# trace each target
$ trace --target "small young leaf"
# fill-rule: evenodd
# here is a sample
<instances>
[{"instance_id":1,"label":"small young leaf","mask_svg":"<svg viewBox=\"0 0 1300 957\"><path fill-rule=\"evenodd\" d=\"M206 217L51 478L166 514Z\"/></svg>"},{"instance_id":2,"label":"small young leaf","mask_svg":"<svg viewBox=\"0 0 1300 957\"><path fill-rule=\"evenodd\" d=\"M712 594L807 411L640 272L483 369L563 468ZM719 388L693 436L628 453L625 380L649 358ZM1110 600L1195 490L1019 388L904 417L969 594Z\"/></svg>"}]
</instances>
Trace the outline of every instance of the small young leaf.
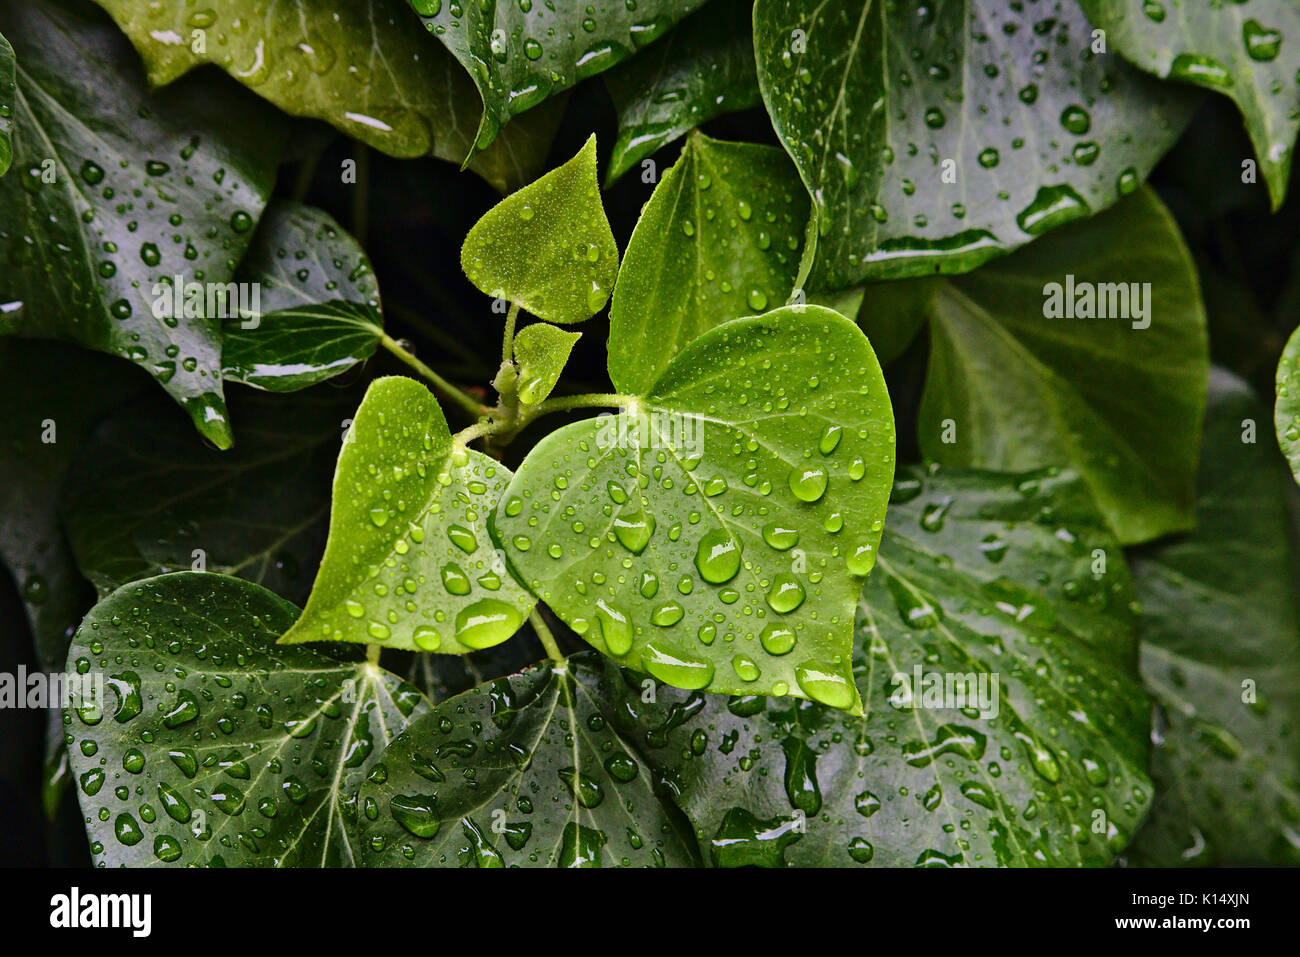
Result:
<instances>
[{"instance_id":1,"label":"small young leaf","mask_svg":"<svg viewBox=\"0 0 1300 957\"><path fill-rule=\"evenodd\" d=\"M378 286L364 250L327 213L299 204L281 201L270 205L237 276L238 281L255 283L260 292L260 317L232 317L225 322L222 358L224 378L278 393L299 390L339 374L372 355L383 333Z\"/></svg>"},{"instance_id":2,"label":"small young leaf","mask_svg":"<svg viewBox=\"0 0 1300 957\"><path fill-rule=\"evenodd\" d=\"M1300 328L1289 337L1278 365L1276 380L1276 402L1274 414L1274 422L1279 444L1289 463L1296 481L1300 483Z\"/></svg>"},{"instance_id":3,"label":"small young leaf","mask_svg":"<svg viewBox=\"0 0 1300 957\"><path fill-rule=\"evenodd\" d=\"M757 314L784 304L790 295L800 261L798 241L809 216L809 201L789 160L775 147L717 141L697 133L690 136L679 160L664 176L643 211L627 249L611 309L608 366L612 382L622 391L636 394L650 388L680 349L706 330L737 317Z\"/></svg>"},{"instance_id":4,"label":"small young leaf","mask_svg":"<svg viewBox=\"0 0 1300 957\"><path fill-rule=\"evenodd\" d=\"M596 143L594 134L574 158L501 201L474 225L467 236L461 252L462 269L473 284L487 295L504 299L545 320L558 323L581 322L598 312L608 299L618 272L618 252L601 200L596 168Z\"/></svg>"},{"instance_id":5,"label":"small young leaf","mask_svg":"<svg viewBox=\"0 0 1300 957\"><path fill-rule=\"evenodd\" d=\"M894 462L894 420L880 369L866 339L850 321L821 307L787 307L759 317L735 320L704 333L677 356L644 397L632 398L620 414L574 423L547 436L525 459L493 517L493 532L522 581L592 645L621 662L679 687L723 693L789 694L859 710L850 664L853 610L863 578L874 564Z\"/></svg>"},{"instance_id":6,"label":"small young leaf","mask_svg":"<svg viewBox=\"0 0 1300 957\"><path fill-rule=\"evenodd\" d=\"M581 333L569 333L545 323L537 323L524 328L514 339L514 355L518 368L518 394L521 402L528 405L541 403L553 390Z\"/></svg>"},{"instance_id":7,"label":"small young leaf","mask_svg":"<svg viewBox=\"0 0 1300 957\"><path fill-rule=\"evenodd\" d=\"M354 866L359 863L356 793L389 740L429 708L420 694L395 676L347 652L275 646L276 636L292 622L297 609L261 587L226 576L185 572L126 585L98 604L85 619L69 652L67 673L103 681L105 701L66 709L64 725L72 743L68 751L95 863L100 866Z\"/></svg>"},{"instance_id":8,"label":"small young leaf","mask_svg":"<svg viewBox=\"0 0 1300 957\"><path fill-rule=\"evenodd\" d=\"M12 120L16 99L16 87L14 57L12 47L1 33L0 35L0 176L4 175L10 167L13 155L11 138Z\"/></svg>"},{"instance_id":9,"label":"small young leaf","mask_svg":"<svg viewBox=\"0 0 1300 957\"><path fill-rule=\"evenodd\" d=\"M499 462L454 441L436 400L426 387L408 378L388 377L372 382L343 443L335 475L328 541L321 567L302 616L280 642L347 641L413 650L460 654L502 643L518 629L535 602L509 574L490 537L486 522L511 476Z\"/></svg>"},{"instance_id":10,"label":"small young leaf","mask_svg":"<svg viewBox=\"0 0 1300 957\"><path fill-rule=\"evenodd\" d=\"M619 113L619 135L610 158L606 181L610 184L647 157L690 130L719 115L762 105L756 74L752 29L752 0L715 0L690 16L649 48L604 74L604 81Z\"/></svg>"},{"instance_id":11,"label":"small young leaf","mask_svg":"<svg viewBox=\"0 0 1300 957\"><path fill-rule=\"evenodd\" d=\"M1269 190L1274 210L1279 209L1285 196L1300 120L1300 43L1300 7L1289 0L1243 5L1239 3L1208 3L1196 0L1079 0L1091 24L1104 30L1108 42L1129 61L1155 75L1196 84L1232 98L1242 113Z\"/></svg>"},{"instance_id":12,"label":"small young leaf","mask_svg":"<svg viewBox=\"0 0 1300 957\"><path fill-rule=\"evenodd\" d=\"M366 866L417 867L515 867L692 866L695 860L656 792L648 770L610 726L606 711L592 694L600 678L599 662L588 652L557 666L548 661L474 689L434 708L388 747L363 787L359 802L378 811L365 818Z\"/></svg>"}]
</instances>

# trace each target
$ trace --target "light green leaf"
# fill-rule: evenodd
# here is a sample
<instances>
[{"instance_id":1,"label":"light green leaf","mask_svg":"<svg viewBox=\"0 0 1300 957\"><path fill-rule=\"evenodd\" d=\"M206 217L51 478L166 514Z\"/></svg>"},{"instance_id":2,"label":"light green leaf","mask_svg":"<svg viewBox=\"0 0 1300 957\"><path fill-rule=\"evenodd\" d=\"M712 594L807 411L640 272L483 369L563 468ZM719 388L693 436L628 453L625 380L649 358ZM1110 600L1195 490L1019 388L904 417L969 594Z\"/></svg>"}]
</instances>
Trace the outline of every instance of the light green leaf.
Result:
<instances>
[{"instance_id":1,"label":"light green leaf","mask_svg":"<svg viewBox=\"0 0 1300 957\"><path fill-rule=\"evenodd\" d=\"M538 2L453 3L442 0L409 0L411 8L420 16L429 32L441 40L476 83L484 107L476 138L479 148L487 146L512 119L586 78L606 70L663 34L675 21L700 6L705 0L642 0L638 3L608 2L597 4Z\"/></svg>"},{"instance_id":2,"label":"light green leaf","mask_svg":"<svg viewBox=\"0 0 1300 957\"><path fill-rule=\"evenodd\" d=\"M521 403L529 405L541 403L553 390L569 358L571 352L581 334L567 332L545 323L537 323L524 328L514 339L514 357L518 367L518 392Z\"/></svg>"},{"instance_id":3,"label":"light green leaf","mask_svg":"<svg viewBox=\"0 0 1300 957\"><path fill-rule=\"evenodd\" d=\"M555 666L549 661L469 691L436 707L387 748L361 792L361 805L375 810L364 823L367 866L420 867L512 867L691 866L695 860L655 791L649 771L611 727L605 711L593 693L599 678L598 662L589 652Z\"/></svg>"},{"instance_id":4,"label":"light green leaf","mask_svg":"<svg viewBox=\"0 0 1300 957\"><path fill-rule=\"evenodd\" d=\"M1296 480L1300 483L1300 328L1289 337L1278 365L1276 380L1276 398L1274 418L1276 432L1280 446L1289 463Z\"/></svg>"},{"instance_id":5,"label":"light green leaf","mask_svg":"<svg viewBox=\"0 0 1300 957\"><path fill-rule=\"evenodd\" d=\"M329 389L283 398L240 390L231 395L231 409L242 439L233 449L222 453L201 442L181 415L161 405L161 397L148 397L117 410L82 444L61 496L60 514L79 567L103 597L126 582L173 571L200 570L235 575L264 586L295 603L305 600L325 542L330 483L345 421L355 408L356 394Z\"/></svg>"},{"instance_id":6,"label":"light green leaf","mask_svg":"<svg viewBox=\"0 0 1300 957\"><path fill-rule=\"evenodd\" d=\"M762 105L756 74L752 29L752 0L715 0L689 17L646 50L604 74L604 79L619 115L619 135L610 158L606 181L610 184L647 157L690 130L719 115Z\"/></svg>"},{"instance_id":7,"label":"light green leaf","mask_svg":"<svg viewBox=\"0 0 1300 957\"><path fill-rule=\"evenodd\" d=\"M1091 30L1074 0L1044 0L1026 5L984 0L919 5L853 0L758 0L754 12L759 84L777 132L815 200L820 233L814 287L839 288L868 280L967 271L1062 224L1105 208L1136 188L1180 133L1197 98L1190 92L1153 80L1115 55L1091 53Z\"/></svg>"},{"instance_id":8,"label":"light green leaf","mask_svg":"<svg viewBox=\"0 0 1300 957\"><path fill-rule=\"evenodd\" d=\"M542 440L526 457L493 517L493 532L521 581L592 645L620 662L680 687L727 693L789 694L855 710L860 707L851 677L852 616L862 579L874 563L894 461L893 417L879 365L860 331L837 313L813 306L789 307L715 327L684 348L644 397L630 398L620 413L568 425Z\"/></svg>"},{"instance_id":9,"label":"light green leaf","mask_svg":"<svg viewBox=\"0 0 1300 957\"><path fill-rule=\"evenodd\" d=\"M717 866L1105 866L1132 837L1152 797L1147 771L1149 703L1137 678L1137 639L1132 586L1119 548L1078 477L1053 471L1008 475L972 471L908 469L896 484L877 568L865 586L857 620L856 678L866 705L866 716L854 717L807 702L749 697L722 699L661 688L648 703L638 681L613 680L618 728L653 766L693 824L703 853Z\"/></svg>"},{"instance_id":10,"label":"light green leaf","mask_svg":"<svg viewBox=\"0 0 1300 957\"><path fill-rule=\"evenodd\" d=\"M275 637L292 622L296 608L261 587L234 578L185 572L126 585L97 605L85 619L69 651L68 672L103 680L106 701L64 713L70 760L95 862L98 866L355 866L359 861L356 796L359 786L389 741L429 707L417 691L382 669L346 653L276 646Z\"/></svg>"},{"instance_id":11,"label":"light green leaf","mask_svg":"<svg viewBox=\"0 0 1300 957\"><path fill-rule=\"evenodd\" d=\"M1199 0L1079 0L1091 24L1105 31L1108 44L1132 63L1158 76L1189 82L1231 97L1242 113L1276 211L1285 197L1300 120L1300 7L1290 0L1263 0L1208 3Z\"/></svg>"},{"instance_id":12,"label":"light green leaf","mask_svg":"<svg viewBox=\"0 0 1300 957\"><path fill-rule=\"evenodd\" d=\"M574 158L498 203L471 228L461 251L461 265L470 281L485 294L508 301L549 322L563 323L583 321L598 312L608 299L618 273L618 251L602 204L596 169L596 143L594 134Z\"/></svg>"},{"instance_id":13,"label":"light green leaf","mask_svg":"<svg viewBox=\"0 0 1300 957\"><path fill-rule=\"evenodd\" d=\"M612 382L622 391L636 393L649 389L678 352L701 333L731 319L756 314L787 302L799 267L799 241L810 211L807 197L789 160L775 147L712 140L698 133L690 136L679 160L663 177L641 215L627 249L611 309L608 366Z\"/></svg>"},{"instance_id":14,"label":"light green leaf","mask_svg":"<svg viewBox=\"0 0 1300 957\"><path fill-rule=\"evenodd\" d=\"M535 602L510 576L490 537L486 521L512 475L495 460L454 440L434 396L420 383L401 377L385 377L372 382L345 438L335 474L329 534L322 565L302 616L280 642L349 641L413 650L460 654L502 643L518 629Z\"/></svg>"},{"instance_id":15,"label":"light green leaf","mask_svg":"<svg viewBox=\"0 0 1300 957\"><path fill-rule=\"evenodd\" d=\"M1142 647L1142 673L1158 705L1153 733L1156 800L1134 847L1134 862L1151 866L1300 864L1300 610L1297 606L1296 550L1290 534L1289 496L1294 490L1265 430L1250 432L1266 420L1266 410L1244 382L1216 368L1211 374L1195 533L1138 553L1132 565L1146 624Z\"/></svg>"},{"instance_id":16,"label":"light green leaf","mask_svg":"<svg viewBox=\"0 0 1300 957\"><path fill-rule=\"evenodd\" d=\"M233 317L224 322L223 377L274 392L295 391L336 376L372 355L383 333L378 286L364 249L325 212L299 204L281 201L270 204L237 277L240 281L258 284L261 315L253 317Z\"/></svg>"},{"instance_id":17,"label":"light green leaf","mask_svg":"<svg viewBox=\"0 0 1300 957\"><path fill-rule=\"evenodd\" d=\"M219 318L179 318L155 313L162 285L178 275L222 286L231 280L275 179L278 147L265 107L228 85L203 76L158 95L148 95L132 49L103 14L81 5L15 0L0 9L0 26L20 54L14 142L17 172L0 180L0 304L0 334L62 339L129 359L144 368L187 410L201 433L223 449L233 442L222 392Z\"/></svg>"},{"instance_id":18,"label":"light green leaf","mask_svg":"<svg viewBox=\"0 0 1300 957\"><path fill-rule=\"evenodd\" d=\"M1170 215L1150 191L1144 191L1121 204L969 275L928 283L931 357L918 427L922 454L938 462L1010 471L1065 464L1080 472L1121 541L1129 545L1192 525L1195 476L1208 363L1205 320L1194 266ZM887 285L887 298L877 301L872 286L862 310L868 333L892 321L905 325L916 304ZM1082 314L1086 301L1093 301L1093 318ZM880 310L907 309L892 316Z\"/></svg>"},{"instance_id":19,"label":"light green leaf","mask_svg":"<svg viewBox=\"0 0 1300 957\"><path fill-rule=\"evenodd\" d=\"M16 97L16 87L14 54L11 46L2 34L0 34L0 177L7 173L12 161L12 149L11 134Z\"/></svg>"}]
</instances>

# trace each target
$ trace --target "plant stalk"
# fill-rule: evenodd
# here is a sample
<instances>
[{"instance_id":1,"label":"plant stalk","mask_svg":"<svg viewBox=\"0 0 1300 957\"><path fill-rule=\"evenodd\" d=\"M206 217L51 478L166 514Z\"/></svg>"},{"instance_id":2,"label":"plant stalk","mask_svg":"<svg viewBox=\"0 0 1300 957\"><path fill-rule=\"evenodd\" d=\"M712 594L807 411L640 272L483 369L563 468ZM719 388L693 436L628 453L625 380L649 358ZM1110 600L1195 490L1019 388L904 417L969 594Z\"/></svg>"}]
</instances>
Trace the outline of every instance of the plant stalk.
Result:
<instances>
[{"instance_id":1,"label":"plant stalk","mask_svg":"<svg viewBox=\"0 0 1300 957\"><path fill-rule=\"evenodd\" d=\"M380 339L382 345L391 353L427 380L439 391L477 420L489 410L468 394L438 374L405 349L399 343L386 333L382 333Z\"/></svg>"}]
</instances>

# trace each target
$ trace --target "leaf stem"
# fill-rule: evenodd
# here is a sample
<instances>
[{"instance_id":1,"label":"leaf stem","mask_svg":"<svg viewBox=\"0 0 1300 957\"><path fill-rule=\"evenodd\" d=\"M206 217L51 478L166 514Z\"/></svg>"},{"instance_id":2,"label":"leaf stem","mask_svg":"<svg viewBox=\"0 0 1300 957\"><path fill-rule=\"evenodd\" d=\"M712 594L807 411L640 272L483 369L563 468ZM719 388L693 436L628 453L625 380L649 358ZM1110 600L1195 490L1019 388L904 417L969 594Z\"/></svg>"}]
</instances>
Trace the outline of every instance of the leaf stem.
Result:
<instances>
[{"instance_id":1,"label":"leaf stem","mask_svg":"<svg viewBox=\"0 0 1300 957\"><path fill-rule=\"evenodd\" d=\"M409 352L399 343L386 333L381 333L380 342L387 350L410 367L428 381L438 390L476 419L485 414L488 410L482 404L434 371Z\"/></svg>"},{"instance_id":2,"label":"leaf stem","mask_svg":"<svg viewBox=\"0 0 1300 957\"><path fill-rule=\"evenodd\" d=\"M563 662L565 659L559 648L554 636L535 607L529 614L529 621L551 660L557 662Z\"/></svg>"},{"instance_id":3,"label":"leaf stem","mask_svg":"<svg viewBox=\"0 0 1300 957\"><path fill-rule=\"evenodd\" d=\"M520 309L518 304L512 303L509 308L504 328L502 358L503 363L511 362L513 358L513 343L518 314Z\"/></svg>"},{"instance_id":4,"label":"leaf stem","mask_svg":"<svg viewBox=\"0 0 1300 957\"><path fill-rule=\"evenodd\" d=\"M367 662L372 665L378 666L382 650L382 646L376 644L367 646Z\"/></svg>"}]
</instances>

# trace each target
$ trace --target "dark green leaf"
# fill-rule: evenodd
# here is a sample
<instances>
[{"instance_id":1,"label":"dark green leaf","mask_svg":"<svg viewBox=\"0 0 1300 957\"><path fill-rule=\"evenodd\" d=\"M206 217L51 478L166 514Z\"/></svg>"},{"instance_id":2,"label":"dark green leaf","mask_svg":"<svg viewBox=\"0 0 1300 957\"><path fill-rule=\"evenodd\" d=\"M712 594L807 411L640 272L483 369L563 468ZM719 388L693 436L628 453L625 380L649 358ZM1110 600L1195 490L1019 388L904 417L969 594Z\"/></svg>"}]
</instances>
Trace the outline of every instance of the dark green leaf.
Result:
<instances>
[{"instance_id":1,"label":"dark green leaf","mask_svg":"<svg viewBox=\"0 0 1300 957\"><path fill-rule=\"evenodd\" d=\"M0 177L7 173L12 161L12 151L11 134L16 96L16 85L13 49L4 36L0 34Z\"/></svg>"},{"instance_id":2,"label":"dark green leaf","mask_svg":"<svg viewBox=\"0 0 1300 957\"><path fill-rule=\"evenodd\" d=\"M964 272L1051 229L1108 206L1137 187L1181 131L1197 97L1173 86L1158 83L1115 56L1092 54L1090 29L1074 0L1011 4L998 0L891 4L860 0L759 0L755 9L755 39L760 87L778 133L814 199L820 232L815 285L838 289L867 279Z\"/></svg>"},{"instance_id":3,"label":"dark green leaf","mask_svg":"<svg viewBox=\"0 0 1300 957\"><path fill-rule=\"evenodd\" d=\"M799 264L799 241L810 210L807 197L788 158L774 147L717 141L696 133L689 138L679 161L664 176L644 209L627 249L611 309L608 366L611 379L619 390L636 394L650 388L675 355L698 335L726 321L783 305L791 294Z\"/></svg>"},{"instance_id":4,"label":"dark green leaf","mask_svg":"<svg viewBox=\"0 0 1300 957\"><path fill-rule=\"evenodd\" d=\"M351 866L358 862L356 791L388 742L429 707L417 691L376 666L345 654L276 646L275 637L291 624L297 609L259 586L226 576L178 573L127 585L100 603L83 622L69 654L69 671L104 680L106 700L98 707L70 708L65 717L70 759L95 861L98 865Z\"/></svg>"},{"instance_id":5,"label":"dark green leaf","mask_svg":"<svg viewBox=\"0 0 1300 957\"><path fill-rule=\"evenodd\" d=\"M1133 593L1121 551L1077 477L1052 471L1011 475L954 470L907 470L896 484L877 569L868 581L858 610L856 675L867 713L857 718L807 702L749 697L722 699L660 688L650 703L638 680L622 688L619 726L662 775L694 827L702 849L715 865L820 866L1042 866L1105 865L1128 842L1146 810L1153 789L1147 776L1149 703L1138 681ZM960 686L975 692L963 700L952 693Z\"/></svg>"},{"instance_id":6,"label":"dark green leaf","mask_svg":"<svg viewBox=\"0 0 1300 957\"><path fill-rule=\"evenodd\" d=\"M852 616L862 579L874 564L894 462L893 417L881 372L867 341L852 323L826 308L790 307L716 326L682 350L644 397L630 398L618 416L603 416L566 426L541 441L526 457L493 517L493 533L522 582L593 646L621 662L679 687L725 692L804 696L853 711L860 707L851 679Z\"/></svg>"},{"instance_id":7,"label":"dark green leaf","mask_svg":"<svg viewBox=\"0 0 1300 957\"><path fill-rule=\"evenodd\" d=\"M685 133L720 114L758 106L762 102L756 75L752 29L752 0L715 0L689 17L646 50L604 74L604 80L619 113L619 135L610 159L606 182L612 182L647 157Z\"/></svg>"},{"instance_id":8,"label":"dark green leaf","mask_svg":"<svg viewBox=\"0 0 1300 957\"><path fill-rule=\"evenodd\" d=\"M460 654L505 642L518 629L535 602L510 576L500 555L493 548L486 521L512 475L502 464L452 438L436 399L422 384L400 376L373 381L347 434L335 473L328 542L320 570L302 616L281 642L349 641L412 650Z\"/></svg>"},{"instance_id":9,"label":"dark green leaf","mask_svg":"<svg viewBox=\"0 0 1300 957\"><path fill-rule=\"evenodd\" d=\"M1137 863L1155 866L1300 863L1300 671L1300 610L1297 606L1296 552L1289 532L1288 495L1294 491L1268 434L1266 409L1242 381L1216 369L1212 374L1198 493L1196 533L1141 552L1133 561L1134 578L1147 620L1142 643L1142 671L1158 706L1153 734L1156 799L1133 852Z\"/></svg>"},{"instance_id":10,"label":"dark green leaf","mask_svg":"<svg viewBox=\"0 0 1300 957\"><path fill-rule=\"evenodd\" d=\"M160 95L148 96L133 50L102 13L89 16L63 2L15 0L0 9L0 24L20 55L14 141L16 172L0 181L0 304L0 333L63 339L129 359L149 371L190 414L200 432L222 448L232 443L220 375L220 319L178 317L159 309L160 295L177 275L215 285L231 280L273 183L277 157L276 136L265 133L269 119L257 101L210 77L197 77Z\"/></svg>"},{"instance_id":11,"label":"dark green leaf","mask_svg":"<svg viewBox=\"0 0 1300 957\"><path fill-rule=\"evenodd\" d=\"M522 404L533 405L542 402L554 388L569 358L571 352L581 334L568 332L544 323L536 323L525 328L513 339L514 357L518 367L518 395Z\"/></svg>"},{"instance_id":12,"label":"dark green leaf","mask_svg":"<svg viewBox=\"0 0 1300 957\"><path fill-rule=\"evenodd\" d=\"M363 248L325 212L309 207L283 201L270 204L237 277L240 281L258 284L261 316L252 318L236 317L225 321L222 360L224 378L275 392L294 391L331 378L372 355L383 333L378 286Z\"/></svg>"},{"instance_id":13,"label":"dark green leaf","mask_svg":"<svg viewBox=\"0 0 1300 957\"><path fill-rule=\"evenodd\" d=\"M365 860L368 866L427 867L510 867L691 866L692 856L653 789L649 771L612 728L592 690L599 678L598 664L589 653L557 665L547 662L477 688L441 704L413 724L383 754L359 797L365 812Z\"/></svg>"},{"instance_id":14,"label":"dark green leaf","mask_svg":"<svg viewBox=\"0 0 1300 957\"><path fill-rule=\"evenodd\" d=\"M1276 380L1276 403L1274 413L1275 428L1279 443L1289 463L1296 480L1300 483L1300 329L1296 329L1289 338L1278 366Z\"/></svg>"}]
</instances>

